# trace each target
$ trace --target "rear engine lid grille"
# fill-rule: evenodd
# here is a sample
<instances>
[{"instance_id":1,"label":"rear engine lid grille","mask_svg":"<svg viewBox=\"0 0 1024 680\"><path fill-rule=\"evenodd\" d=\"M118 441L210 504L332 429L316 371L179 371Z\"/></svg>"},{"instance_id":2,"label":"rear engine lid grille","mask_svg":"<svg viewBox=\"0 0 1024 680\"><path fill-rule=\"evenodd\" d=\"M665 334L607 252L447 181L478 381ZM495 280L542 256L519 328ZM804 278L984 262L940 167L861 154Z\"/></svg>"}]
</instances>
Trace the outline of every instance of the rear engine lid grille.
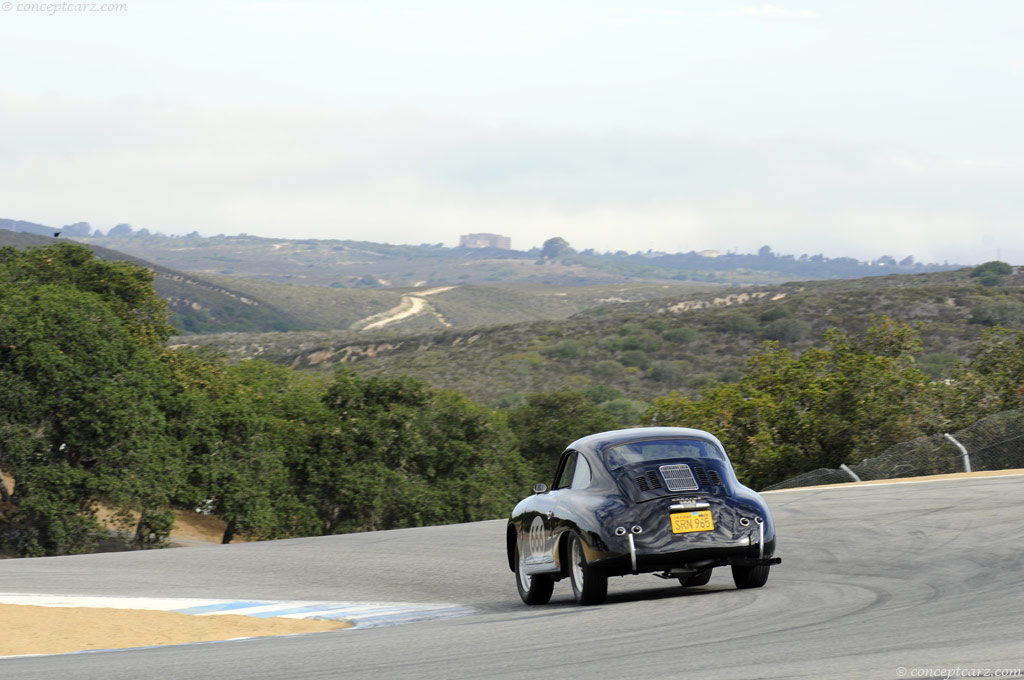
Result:
<instances>
[{"instance_id":1,"label":"rear engine lid grille","mask_svg":"<svg viewBox=\"0 0 1024 680\"><path fill-rule=\"evenodd\" d=\"M702 486L707 486L710 484L708 476L705 468L701 467L695 467L693 471L697 479Z\"/></svg>"},{"instance_id":2,"label":"rear engine lid grille","mask_svg":"<svg viewBox=\"0 0 1024 680\"><path fill-rule=\"evenodd\" d=\"M688 465L684 464L663 465L659 469L665 481L666 487L672 491L680 491L695 490L699 488L697 481L694 477Z\"/></svg>"},{"instance_id":3,"label":"rear engine lid grille","mask_svg":"<svg viewBox=\"0 0 1024 680\"><path fill-rule=\"evenodd\" d=\"M641 491L649 491L653 489L660 489L664 487L658 477L657 473L653 470L649 470L645 475L637 476L635 479Z\"/></svg>"},{"instance_id":4,"label":"rear engine lid grille","mask_svg":"<svg viewBox=\"0 0 1024 680\"><path fill-rule=\"evenodd\" d=\"M722 482L720 475L714 468L695 467L693 471L697 479L702 486L709 486L710 485L721 486Z\"/></svg>"},{"instance_id":5,"label":"rear engine lid grille","mask_svg":"<svg viewBox=\"0 0 1024 680\"><path fill-rule=\"evenodd\" d=\"M647 475L648 479L653 490L654 489L659 489L663 487L657 475L654 470L648 470Z\"/></svg>"}]
</instances>

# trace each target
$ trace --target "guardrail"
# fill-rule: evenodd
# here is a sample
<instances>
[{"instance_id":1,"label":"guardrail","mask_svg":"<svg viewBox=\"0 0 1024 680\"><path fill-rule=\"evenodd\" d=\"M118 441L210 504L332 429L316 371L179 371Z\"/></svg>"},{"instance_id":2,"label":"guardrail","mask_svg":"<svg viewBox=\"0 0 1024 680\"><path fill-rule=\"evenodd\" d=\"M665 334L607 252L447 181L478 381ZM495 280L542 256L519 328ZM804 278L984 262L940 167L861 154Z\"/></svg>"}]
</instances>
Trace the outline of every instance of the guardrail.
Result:
<instances>
[{"instance_id":1,"label":"guardrail","mask_svg":"<svg viewBox=\"0 0 1024 680\"><path fill-rule=\"evenodd\" d=\"M799 475L767 487L763 491L807 486L963 472L1024 468L1024 408L999 413L981 420L958 432L932 435L897 444L877 456L843 466L837 469L822 468Z\"/></svg>"}]
</instances>

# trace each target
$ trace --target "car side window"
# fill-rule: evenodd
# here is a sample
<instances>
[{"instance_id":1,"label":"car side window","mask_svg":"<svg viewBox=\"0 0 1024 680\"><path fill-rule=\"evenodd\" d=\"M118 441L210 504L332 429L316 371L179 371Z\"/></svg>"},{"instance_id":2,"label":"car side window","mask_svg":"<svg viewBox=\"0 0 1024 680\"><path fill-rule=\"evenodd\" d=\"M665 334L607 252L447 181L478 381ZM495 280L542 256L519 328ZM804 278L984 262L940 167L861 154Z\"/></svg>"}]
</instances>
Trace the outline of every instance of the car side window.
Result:
<instances>
[{"instance_id":1,"label":"car side window","mask_svg":"<svg viewBox=\"0 0 1024 680\"><path fill-rule=\"evenodd\" d=\"M577 452L573 451L566 454L553 488L556 489L568 488L571 484L575 473L578 456Z\"/></svg>"},{"instance_id":2,"label":"car side window","mask_svg":"<svg viewBox=\"0 0 1024 680\"><path fill-rule=\"evenodd\" d=\"M577 455L575 470L572 478L571 489L583 489L590 485L592 474L590 466L586 459L581 455Z\"/></svg>"}]
</instances>

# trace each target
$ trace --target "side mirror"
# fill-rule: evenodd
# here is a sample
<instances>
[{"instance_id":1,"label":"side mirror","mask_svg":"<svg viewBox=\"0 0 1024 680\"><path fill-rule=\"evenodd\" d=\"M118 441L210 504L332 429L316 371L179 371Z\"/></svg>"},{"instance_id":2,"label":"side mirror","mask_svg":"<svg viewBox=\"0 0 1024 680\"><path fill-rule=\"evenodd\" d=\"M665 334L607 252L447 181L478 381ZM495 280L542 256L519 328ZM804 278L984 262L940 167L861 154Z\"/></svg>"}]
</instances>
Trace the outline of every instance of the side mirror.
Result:
<instances>
[{"instance_id":1,"label":"side mirror","mask_svg":"<svg viewBox=\"0 0 1024 680\"><path fill-rule=\"evenodd\" d=\"M546 492L548 488L546 484L542 482L537 482L532 488L534 494L538 494Z\"/></svg>"}]
</instances>

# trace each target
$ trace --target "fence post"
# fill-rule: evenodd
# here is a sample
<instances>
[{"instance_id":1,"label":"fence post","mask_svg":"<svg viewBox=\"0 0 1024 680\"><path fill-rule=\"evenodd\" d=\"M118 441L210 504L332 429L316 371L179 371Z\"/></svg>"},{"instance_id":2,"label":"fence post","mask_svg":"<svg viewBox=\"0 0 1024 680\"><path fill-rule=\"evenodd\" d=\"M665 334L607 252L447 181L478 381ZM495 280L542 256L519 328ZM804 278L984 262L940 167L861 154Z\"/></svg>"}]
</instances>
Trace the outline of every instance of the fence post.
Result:
<instances>
[{"instance_id":1,"label":"fence post","mask_svg":"<svg viewBox=\"0 0 1024 680\"><path fill-rule=\"evenodd\" d=\"M862 481L856 473L850 468L845 464L841 464L839 468L845 472L852 478L854 482L858 482Z\"/></svg>"},{"instance_id":2,"label":"fence post","mask_svg":"<svg viewBox=\"0 0 1024 680\"><path fill-rule=\"evenodd\" d=\"M960 451L962 455L963 464L965 472L969 473L972 471L971 468L969 456L967 449L956 439L951 434L945 433L943 436L955 445Z\"/></svg>"}]
</instances>

